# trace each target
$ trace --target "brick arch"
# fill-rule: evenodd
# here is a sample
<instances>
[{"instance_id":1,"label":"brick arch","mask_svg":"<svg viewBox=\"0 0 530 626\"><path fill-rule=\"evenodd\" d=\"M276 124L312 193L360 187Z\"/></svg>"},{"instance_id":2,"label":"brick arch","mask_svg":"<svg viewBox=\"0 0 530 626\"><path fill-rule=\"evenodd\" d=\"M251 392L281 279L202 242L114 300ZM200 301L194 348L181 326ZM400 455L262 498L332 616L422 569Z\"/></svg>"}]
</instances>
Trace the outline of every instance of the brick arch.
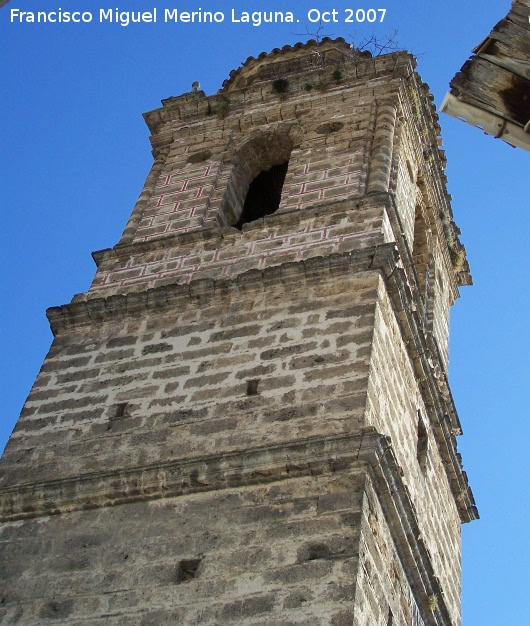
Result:
<instances>
[{"instance_id":1,"label":"brick arch","mask_svg":"<svg viewBox=\"0 0 530 626\"><path fill-rule=\"evenodd\" d=\"M296 132L291 132L291 128L266 131L258 131L252 134L238 145L234 146L228 156L231 168L231 172L219 211L218 220L223 225L236 225L240 219L250 185L259 174L273 167L288 161L296 142Z\"/></svg>"}]
</instances>

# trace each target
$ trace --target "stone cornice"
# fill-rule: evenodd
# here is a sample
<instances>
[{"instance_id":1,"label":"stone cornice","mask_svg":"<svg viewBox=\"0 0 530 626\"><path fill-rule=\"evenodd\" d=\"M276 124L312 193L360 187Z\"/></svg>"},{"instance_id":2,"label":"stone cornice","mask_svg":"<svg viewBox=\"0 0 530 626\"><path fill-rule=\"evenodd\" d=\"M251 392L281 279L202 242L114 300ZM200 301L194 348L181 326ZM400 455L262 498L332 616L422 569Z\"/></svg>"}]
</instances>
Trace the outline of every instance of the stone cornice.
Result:
<instances>
[{"instance_id":1,"label":"stone cornice","mask_svg":"<svg viewBox=\"0 0 530 626\"><path fill-rule=\"evenodd\" d=\"M263 446L189 459L164 462L106 472L88 474L72 478L38 483L17 485L0 489L0 517L2 521L57 514L68 511L96 508L132 502L179 496L185 494L273 481L299 476L319 474L345 467L358 459L362 436L358 434L345 437L315 438L267 446Z\"/></svg>"},{"instance_id":2,"label":"stone cornice","mask_svg":"<svg viewBox=\"0 0 530 626\"><path fill-rule=\"evenodd\" d=\"M368 248L357 251L312 257L308 259L265 268L248 270L230 279L220 279L198 278L187 284L175 284L158 286L141 292L136 292L83 299L57 307L52 307L47 310L47 316L54 335L82 326L101 323L108 320L137 314L143 311L160 310L173 307L180 303L193 300L200 295L203 302L214 298L221 293L244 291L251 289L261 289L272 282L295 283L306 278L319 277L349 271L370 269L374 253L373 249Z\"/></svg>"},{"instance_id":3,"label":"stone cornice","mask_svg":"<svg viewBox=\"0 0 530 626\"><path fill-rule=\"evenodd\" d=\"M340 37L333 39L325 37L320 41L312 39L304 43L300 42L293 45L286 45L281 48L275 48L270 53L262 52L257 57L249 56L239 68L230 72L229 78L223 81L222 88L219 92L229 92L242 87L242 83L248 75L255 75L259 68L265 66L275 66L284 59L295 57L299 59L317 53L321 58L331 51L337 53L342 62L351 60L352 50L344 38ZM372 59L372 54L368 51L357 51L359 60ZM302 68L296 67L293 73L299 73ZM338 63L338 58L334 58L334 65Z\"/></svg>"},{"instance_id":4,"label":"stone cornice","mask_svg":"<svg viewBox=\"0 0 530 626\"><path fill-rule=\"evenodd\" d=\"M433 341L425 335L421 316L418 312L404 269L397 264L398 255L396 251L393 263L389 262L386 246L376 252L372 266L382 270L404 341L412 361L416 377L426 405L429 409L436 439L455 500L462 522L468 522L478 518L478 511L461 462L460 456L457 452L456 435L461 433L461 426L447 379L443 371L439 355Z\"/></svg>"},{"instance_id":5,"label":"stone cornice","mask_svg":"<svg viewBox=\"0 0 530 626\"><path fill-rule=\"evenodd\" d=\"M376 481L376 488L396 548L403 564L408 563L409 567L405 567L407 577L411 586L415 591L416 600L425 623L434 626L449 626L453 624L443 597L443 591L433 569L431 556L421 536L415 509L407 487L402 478L402 471L397 462L389 437L376 433L375 429L366 429L363 434L370 443L374 437L379 437L377 446L371 445L372 455L366 455ZM436 598L436 608L432 610L431 600ZM363 447L361 444L361 456Z\"/></svg>"},{"instance_id":6,"label":"stone cornice","mask_svg":"<svg viewBox=\"0 0 530 626\"><path fill-rule=\"evenodd\" d=\"M248 90L255 89L261 100L262 96L262 86L264 82L272 82L274 76L261 78L257 75L264 65L269 66L273 74L278 71L280 77L295 75L299 80L304 76L312 76L318 68L310 61L316 53L323 63L321 70L331 71L339 65L349 77L337 85L331 84L324 94L308 96L306 91L294 91L288 94L288 102L324 99L335 90L340 92L365 86L369 80L380 81L383 76L404 79L412 73L416 65L414 57L405 50L375 57L368 52L353 51L347 43L341 38L334 40L326 38L318 43L314 40L274 50L272 54L261 53L257 58L251 57L237 70L232 71L217 94L207 95L202 91L189 92L162 100L163 106L144 113L143 117L151 133L151 142L155 149L173 140L174 125L181 123L189 124L195 121L222 120L225 127L228 118L233 117L237 123L241 105L245 104ZM289 59L301 59L305 52L307 59L306 67L290 68L281 66L290 63ZM278 100L278 95L273 91L262 103L265 107ZM327 54L331 57L326 65L323 60ZM253 84L245 84L249 79Z\"/></svg>"},{"instance_id":7,"label":"stone cornice","mask_svg":"<svg viewBox=\"0 0 530 626\"><path fill-rule=\"evenodd\" d=\"M444 152L438 145L441 131L435 106L427 84L421 83L421 79L417 73L413 73L407 81L402 81L400 93L401 106L407 110L403 118L409 121L411 132L416 133L416 144L421 147L424 176L433 180L436 206L431 213L433 222L440 237L447 245L442 251L447 266L453 268L452 293L453 301L458 297L458 287L472 284L472 280L466 254L465 248L460 241L459 236L460 231L454 222L450 195L447 191L447 185L448 181L445 172L446 157ZM422 108L422 114L419 120L414 114L413 99L410 95L411 91L415 92L417 105ZM424 127L420 133L420 122ZM393 208L398 212L393 201ZM430 175L426 172L430 169Z\"/></svg>"}]
</instances>

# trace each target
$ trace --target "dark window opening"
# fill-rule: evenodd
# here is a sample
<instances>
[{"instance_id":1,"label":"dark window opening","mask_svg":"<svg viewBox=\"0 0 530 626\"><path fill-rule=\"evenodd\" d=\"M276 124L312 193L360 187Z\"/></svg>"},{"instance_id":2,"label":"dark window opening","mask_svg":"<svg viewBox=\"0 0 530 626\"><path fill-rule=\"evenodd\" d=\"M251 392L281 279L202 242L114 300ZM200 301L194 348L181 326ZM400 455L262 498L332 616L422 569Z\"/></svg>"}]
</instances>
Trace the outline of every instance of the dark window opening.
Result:
<instances>
[{"instance_id":1,"label":"dark window opening","mask_svg":"<svg viewBox=\"0 0 530 626\"><path fill-rule=\"evenodd\" d=\"M418 204L415 211L414 236L412 255L414 266L419 285L421 297L425 301L426 292L427 274L427 270L429 263L429 248L427 234L427 228L421 208Z\"/></svg>"},{"instance_id":2,"label":"dark window opening","mask_svg":"<svg viewBox=\"0 0 530 626\"><path fill-rule=\"evenodd\" d=\"M176 582L179 583L185 582L193 579L196 577L198 568L201 562L200 558L195 559L189 559L180 561L177 567L176 578Z\"/></svg>"},{"instance_id":3,"label":"dark window opening","mask_svg":"<svg viewBox=\"0 0 530 626\"><path fill-rule=\"evenodd\" d=\"M434 260L432 257L427 268L425 290L425 326L428 332L432 332L434 323L435 286L435 277Z\"/></svg>"},{"instance_id":4,"label":"dark window opening","mask_svg":"<svg viewBox=\"0 0 530 626\"><path fill-rule=\"evenodd\" d=\"M247 395L257 395L259 394L258 387L260 380L261 379L253 379L245 381L247 382L247 387L246 391Z\"/></svg>"},{"instance_id":5,"label":"dark window opening","mask_svg":"<svg viewBox=\"0 0 530 626\"><path fill-rule=\"evenodd\" d=\"M251 183L248 190L241 215L238 221L234 226L241 231L243 224L251 222L273 213L279 208L282 190L288 167L288 161L286 161L258 174Z\"/></svg>"},{"instance_id":6,"label":"dark window opening","mask_svg":"<svg viewBox=\"0 0 530 626\"><path fill-rule=\"evenodd\" d=\"M417 442L417 460L420 466L420 468L425 474L427 461L428 443L428 436L426 428L420 413L418 410Z\"/></svg>"}]
</instances>

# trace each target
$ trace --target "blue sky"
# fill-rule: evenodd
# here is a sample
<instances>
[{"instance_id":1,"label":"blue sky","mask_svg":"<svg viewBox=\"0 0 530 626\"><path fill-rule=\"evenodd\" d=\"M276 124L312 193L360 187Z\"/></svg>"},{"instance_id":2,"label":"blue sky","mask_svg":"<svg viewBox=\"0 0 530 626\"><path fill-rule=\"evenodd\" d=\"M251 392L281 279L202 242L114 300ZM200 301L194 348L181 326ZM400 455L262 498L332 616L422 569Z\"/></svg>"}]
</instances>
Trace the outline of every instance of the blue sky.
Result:
<instances>
[{"instance_id":1,"label":"blue sky","mask_svg":"<svg viewBox=\"0 0 530 626\"><path fill-rule=\"evenodd\" d=\"M450 80L477 45L509 10L509 0L470 0L431 2L416 0L383 0L378 3L358 2L257 1L165 3L161 0L128 0L122 3L105 0L13 0L0 10L2 142L0 147L1 185L0 207L3 230L1 287L2 413L0 421L0 450L4 446L52 340L45 314L45 308L69 302L72 296L87 289L96 269L89 253L116 244L152 163L147 129L140 113L157 108L161 99L188 91L197 79L208 95L217 91L223 80L249 56L304 39L317 28L306 20L309 9L338 10L340 22L325 27L321 34L359 41L374 33L382 38L397 29L399 46L419 56L418 70L440 105ZM527 393L529 386L529 252L528 169L530 156L442 114L441 119L455 219L461 228L475 284L464 289L452 312L450 380L464 430L459 444L482 519L463 528L463 626L530 625L525 599L528 595L529 429ZM228 16L222 24L146 24L125 26L98 22L99 8L151 11L153 7L221 11ZM95 20L87 25L10 23L10 9L50 11L93 11ZM230 23L230 8L236 11L291 10L300 23L256 26ZM346 8L387 8L383 24L345 24Z\"/></svg>"}]
</instances>

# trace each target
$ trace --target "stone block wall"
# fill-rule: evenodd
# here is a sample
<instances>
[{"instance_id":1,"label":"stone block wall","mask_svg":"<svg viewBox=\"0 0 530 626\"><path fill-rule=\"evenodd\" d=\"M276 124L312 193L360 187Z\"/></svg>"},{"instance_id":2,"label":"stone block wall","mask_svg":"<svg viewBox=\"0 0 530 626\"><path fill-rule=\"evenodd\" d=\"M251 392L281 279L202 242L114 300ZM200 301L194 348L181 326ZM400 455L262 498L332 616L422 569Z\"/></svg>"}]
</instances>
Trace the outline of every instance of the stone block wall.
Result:
<instances>
[{"instance_id":1,"label":"stone block wall","mask_svg":"<svg viewBox=\"0 0 530 626\"><path fill-rule=\"evenodd\" d=\"M299 438L353 432L362 428L376 300L377 273L368 269L370 258L358 259L359 272L352 273L352 264L337 268L315 266L315 278L305 277L312 267L301 263L284 267L284 276L274 272L268 279L221 288L190 296L183 288L172 303L163 302L147 316L128 315L93 326L78 326L57 335L3 456L1 485L37 480L51 480L178 459L189 458L293 440ZM248 380L259 380L256 395L247 395Z\"/></svg>"},{"instance_id":2,"label":"stone block wall","mask_svg":"<svg viewBox=\"0 0 530 626\"><path fill-rule=\"evenodd\" d=\"M381 282L375 318L366 417L366 424L389 436L398 462L403 472L403 479L415 507L422 538L433 560L433 566L454 620L459 617L461 580L460 527L461 521L458 509L451 494L451 486L437 440L436 423L438 417L425 392L416 382L418 375L406 346L404 337L385 286ZM419 419L425 425L427 439L424 458L420 460L418 453L419 438L418 427Z\"/></svg>"},{"instance_id":3,"label":"stone block wall","mask_svg":"<svg viewBox=\"0 0 530 626\"><path fill-rule=\"evenodd\" d=\"M439 189L439 174L430 160L425 160L419 131L416 124L404 116L399 133L399 154L395 159L396 175L393 182L395 202L397 209L397 221L394 225L394 232L401 230L407 250L413 260L412 266L416 271L416 276L410 276L409 280L413 283L418 279L420 274L428 274L424 279L430 284L417 286L419 299L421 303L425 324L435 341L443 367L448 371L449 331L449 316L450 308L459 296L454 279L454 268L446 238L447 233L451 232L450 238L452 246L457 244L446 221L453 219L449 204L450 197ZM419 236L425 241L425 249L418 255L414 248L418 245L418 228L423 228L425 232ZM415 219L418 212L423 216L420 225ZM445 216L442 221L435 216Z\"/></svg>"},{"instance_id":4,"label":"stone block wall","mask_svg":"<svg viewBox=\"0 0 530 626\"><path fill-rule=\"evenodd\" d=\"M411 591L402 562L394 544L387 520L371 481L367 479L363 500L359 549L359 561L361 565L358 569L354 610L355 620L352 624L367 626L378 626L382 624L406 624L412 626L424 626L424 621L414 595Z\"/></svg>"},{"instance_id":5,"label":"stone block wall","mask_svg":"<svg viewBox=\"0 0 530 626\"><path fill-rule=\"evenodd\" d=\"M173 498L108 507L29 520L22 527L17 521L3 525L0 535L2 553L0 623L23 625L50 623L119 626L163 626L171 624L313 626L350 624L358 563L359 523L365 477L361 472L332 476L310 476L233 489L229 488ZM195 577L187 579L178 578L181 561L199 561Z\"/></svg>"}]
</instances>

